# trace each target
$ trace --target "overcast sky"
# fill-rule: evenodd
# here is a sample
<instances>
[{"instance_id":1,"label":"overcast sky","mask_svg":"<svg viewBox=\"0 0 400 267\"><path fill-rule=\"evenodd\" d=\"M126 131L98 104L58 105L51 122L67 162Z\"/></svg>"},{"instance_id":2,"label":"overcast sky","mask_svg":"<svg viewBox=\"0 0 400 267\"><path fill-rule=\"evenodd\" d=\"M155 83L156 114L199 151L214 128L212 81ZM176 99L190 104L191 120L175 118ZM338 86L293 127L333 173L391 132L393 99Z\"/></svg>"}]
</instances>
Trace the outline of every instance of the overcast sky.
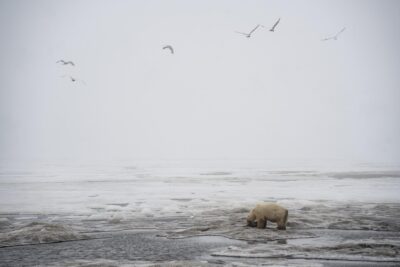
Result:
<instances>
[{"instance_id":1,"label":"overcast sky","mask_svg":"<svg viewBox=\"0 0 400 267\"><path fill-rule=\"evenodd\" d=\"M191 1L72 1L0 0L0 157L4 159L111 158L316 158L400 162L400 1L320 1L217 1L213 0ZM279 17L281 21L274 32L259 28L250 39L234 32L248 32L258 24L271 27ZM343 28L347 29L335 40L323 42L322 38L333 35ZM56 65L58 59L72 60L76 67ZM174 46L175 54L161 48L168 44ZM80 79L73 83L65 75Z\"/></svg>"}]
</instances>

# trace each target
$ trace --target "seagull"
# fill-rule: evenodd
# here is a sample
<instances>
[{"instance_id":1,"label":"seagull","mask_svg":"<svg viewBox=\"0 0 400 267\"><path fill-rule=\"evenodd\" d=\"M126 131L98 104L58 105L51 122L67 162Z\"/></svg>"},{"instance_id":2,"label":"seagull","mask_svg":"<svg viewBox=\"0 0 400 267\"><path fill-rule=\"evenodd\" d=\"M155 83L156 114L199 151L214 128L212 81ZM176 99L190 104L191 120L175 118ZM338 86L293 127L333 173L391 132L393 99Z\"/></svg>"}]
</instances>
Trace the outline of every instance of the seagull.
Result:
<instances>
[{"instance_id":1,"label":"seagull","mask_svg":"<svg viewBox=\"0 0 400 267\"><path fill-rule=\"evenodd\" d=\"M58 60L56 63L60 63L64 65L68 65L69 64L73 66L75 66L75 64L71 61Z\"/></svg>"},{"instance_id":2,"label":"seagull","mask_svg":"<svg viewBox=\"0 0 400 267\"><path fill-rule=\"evenodd\" d=\"M85 86L86 84L86 82L80 79L75 78L71 76L70 77L71 81L74 82L78 82L76 81L83 83Z\"/></svg>"},{"instance_id":3,"label":"seagull","mask_svg":"<svg viewBox=\"0 0 400 267\"><path fill-rule=\"evenodd\" d=\"M280 21L280 17L275 23L270 30L272 32L274 32L276 27L279 23Z\"/></svg>"},{"instance_id":4,"label":"seagull","mask_svg":"<svg viewBox=\"0 0 400 267\"><path fill-rule=\"evenodd\" d=\"M71 82L80 82L84 84L85 86L86 84L86 82L80 79L75 78L71 76L65 75L61 76L62 77L68 77L69 78Z\"/></svg>"},{"instance_id":5,"label":"seagull","mask_svg":"<svg viewBox=\"0 0 400 267\"><path fill-rule=\"evenodd\" d=\"M174 54L174 50L172 46L171 45L167 45L162 48L163 49L169 49L172 54Z\"/></svg>"},{"instance_id":6,"label":"seagull","mask_svg":"<svg viewBox=\"0 0 400 267\"><path fill-rule=\"evenodd\" d=\"M346 29L345 27L341 29L336 35L322 39L321 40L321 41L336 40L338 39L338 36Z\"/></svg>"},{"instance_id":7,"label":"seagull","mask_svg":"<svg viewBox=\"0 0 400 267\"><path fill-rule=\"evenodd\" d=\"M248 33L246 33L235 31L235 32L243 35L248 38L250 38L253 33L257 30L260 25L261 24L257 24L257 26Z\"/></svg>"}]
</instances>

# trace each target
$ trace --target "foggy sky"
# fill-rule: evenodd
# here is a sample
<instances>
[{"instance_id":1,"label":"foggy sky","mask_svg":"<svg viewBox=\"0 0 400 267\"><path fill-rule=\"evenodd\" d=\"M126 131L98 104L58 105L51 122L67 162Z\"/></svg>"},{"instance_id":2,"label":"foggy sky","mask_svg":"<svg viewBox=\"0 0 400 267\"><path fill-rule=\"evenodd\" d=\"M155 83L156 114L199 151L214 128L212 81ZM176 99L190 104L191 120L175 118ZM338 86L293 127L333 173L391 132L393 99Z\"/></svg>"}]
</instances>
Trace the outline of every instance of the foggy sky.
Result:
<instances>
[{"instance_id":1,"label":"foggy sky","mask_svg":"<svg viewBox=\"0 0 400 267\"><path fill-rule=\"evenodd\" d=\"M0 159L105 158L332 158L400 163L400 48L400 1L212 1L88 1L40 1L0 0ZM270 27L280 17L281 21L273 34L266 29L257 30L249 40L233 31L250 31L258 23ZM332 36L343 27L347 27L337 41L321 42L322 38ZM73 60L77 67L56 65L58 59ZM71 75L83 80L87 84L71 82L62 75ZM168 43L175 48L174 56L161 48Z\"/></svg>"}]
</instances>

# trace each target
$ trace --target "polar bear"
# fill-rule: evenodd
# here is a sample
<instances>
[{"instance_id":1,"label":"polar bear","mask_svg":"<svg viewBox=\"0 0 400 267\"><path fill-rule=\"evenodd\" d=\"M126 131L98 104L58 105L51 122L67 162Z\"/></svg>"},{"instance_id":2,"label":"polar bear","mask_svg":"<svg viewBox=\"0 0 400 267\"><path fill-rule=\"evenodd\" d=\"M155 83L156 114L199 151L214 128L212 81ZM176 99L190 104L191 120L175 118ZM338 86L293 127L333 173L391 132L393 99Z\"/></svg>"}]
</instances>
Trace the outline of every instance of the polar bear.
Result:
<instances>
[{"instance_id":1,"label":"polar bear","mask_svg":"<svg viewBox=\"0 0 400 267\"><path fill-rule=\"evenodd\" d=\"M253 227L257 226L257 228L266 228L267 221L276 222L278 230L286 230L286 226L288 215L288 210L274 203L262 202L259 202L254 209L252 209L247 217L247 225Z\"/></svg>"}]
</instances>

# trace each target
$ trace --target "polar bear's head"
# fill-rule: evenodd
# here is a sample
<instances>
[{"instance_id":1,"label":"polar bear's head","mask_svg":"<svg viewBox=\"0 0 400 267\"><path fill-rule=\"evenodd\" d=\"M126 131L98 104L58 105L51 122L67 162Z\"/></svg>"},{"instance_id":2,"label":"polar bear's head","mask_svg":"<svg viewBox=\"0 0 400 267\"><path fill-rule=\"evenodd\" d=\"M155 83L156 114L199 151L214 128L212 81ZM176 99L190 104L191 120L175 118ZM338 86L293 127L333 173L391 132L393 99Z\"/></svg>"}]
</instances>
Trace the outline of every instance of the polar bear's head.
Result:
<instances>
[{"instance_id":1,"label":"polar bear's head","mask_svg":"<svg viewBox=\"0 0 400 267\"><path fill-rule=\"evenodd\" d=\"M247 225L252 227L256 227L257 225L256 221L255 223L256 216L254 212L254 208L253 210L251 210L247 217Z\"/></svg>"}]
</instances>

